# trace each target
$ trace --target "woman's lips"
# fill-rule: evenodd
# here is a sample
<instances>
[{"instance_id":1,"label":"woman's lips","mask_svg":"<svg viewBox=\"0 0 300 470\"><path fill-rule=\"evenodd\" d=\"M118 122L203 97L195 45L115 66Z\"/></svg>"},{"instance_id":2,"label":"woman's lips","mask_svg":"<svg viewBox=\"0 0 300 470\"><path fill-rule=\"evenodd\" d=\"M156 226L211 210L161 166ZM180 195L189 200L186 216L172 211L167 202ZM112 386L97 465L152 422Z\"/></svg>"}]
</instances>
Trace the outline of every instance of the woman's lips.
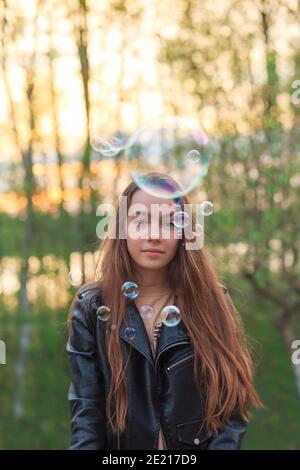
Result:
<instances>
[{"instance_id":1,"label":"woman's lips","mask_svg":"<svg viewBox=\"0 0 300 470\"><path fill-rule=\"evenodd\" d=\"M149 256L154 257L164 254L160 251L152 250L144 250L144 254L145 253Z\"/></svg>"}]
</instances>

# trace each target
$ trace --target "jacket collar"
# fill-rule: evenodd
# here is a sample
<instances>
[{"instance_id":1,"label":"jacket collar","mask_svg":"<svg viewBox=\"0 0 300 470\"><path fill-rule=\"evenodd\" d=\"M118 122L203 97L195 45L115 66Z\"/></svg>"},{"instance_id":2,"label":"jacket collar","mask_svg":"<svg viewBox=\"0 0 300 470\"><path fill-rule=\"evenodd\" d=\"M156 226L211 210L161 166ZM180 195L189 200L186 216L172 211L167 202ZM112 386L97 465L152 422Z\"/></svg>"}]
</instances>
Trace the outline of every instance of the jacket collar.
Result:
<instances>
[{"instance_id":1,"label":"jacket collar","mask_svg":"<svg viewBox=\"0 0 300 470\"><path fill-rule=\"evenodd\" d=\"M155 358L153 356L151 346L143 320L137 307L133 300L128 300L126 311L126 321L123 320L120 327L119 336L126 342L136 349L154 366L163 350L164 350L170 346L182 342L190 343L190 338L185 327L181 320L176 326L169 327L162 322L160 333L157 339ZM132 340L128 339L125 333L126 327L131 327L135 329L135 335Z\"/></svg>"}]
</instances>

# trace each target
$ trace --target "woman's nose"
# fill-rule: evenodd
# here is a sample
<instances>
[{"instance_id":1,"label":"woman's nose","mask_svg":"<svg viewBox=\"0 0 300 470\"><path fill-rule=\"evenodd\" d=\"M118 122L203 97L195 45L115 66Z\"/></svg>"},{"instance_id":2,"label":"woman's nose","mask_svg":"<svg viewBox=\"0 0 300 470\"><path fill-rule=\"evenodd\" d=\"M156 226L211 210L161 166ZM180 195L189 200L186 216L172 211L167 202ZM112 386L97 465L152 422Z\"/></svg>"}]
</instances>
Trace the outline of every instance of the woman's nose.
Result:
<instances>
[{"instance_id":1,"label":"woman's nose","mask_svg":"<svg viewBox=\"0 0 300 470\"><path fill-rule=\"evenodd\" d=\"M160 239L161 237L161 229L159 224L154 222L150 224L149 237L149 239L155 240L156 239Z\"/></svg>"}]
</instances>

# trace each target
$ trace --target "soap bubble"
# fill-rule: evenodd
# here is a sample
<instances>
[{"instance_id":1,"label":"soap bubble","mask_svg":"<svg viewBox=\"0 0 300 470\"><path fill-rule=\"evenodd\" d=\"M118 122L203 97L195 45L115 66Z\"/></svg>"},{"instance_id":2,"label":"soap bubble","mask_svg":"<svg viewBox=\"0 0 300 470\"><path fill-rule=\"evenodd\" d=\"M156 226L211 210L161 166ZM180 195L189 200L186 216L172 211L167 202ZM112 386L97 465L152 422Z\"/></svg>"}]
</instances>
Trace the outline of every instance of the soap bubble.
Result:
<instances>
[{"instance_id":1,"label":"soap bubble","mask_svg":"<svg viewBox=\"0 0 300 470\"><path fill-rule=\"evenodd\" d=\"M190 192L206 174L211 156L212 144L202 126L192 119L177 116L164 118L152 124L137 129L129 139L125 152L125 156L131 176L139 187L152 195L165 198L177 198ZM153 171L169 175L178 182L179 188L170 183L158 178L154 181L147 174Z\"/></svg>"},{"instance_id":2,"label":"soap bubble","mask_svg":"<svg viewBox=\"0 0 300 470\"><path fill-rule=\"evenodd\" d=\"M151 318L153 314L154 311L152 306L146 305L142 305L140 309L140 312L143 318Z\"/></svg>"},{"instance_id":3,"label":"soap bubble","mask_svg":"<svg viewBox=\"0 0 300 470\"><path fill-rule=\"evenodd\" d=\"M127 339L131 341L135 338L136 332L135 328L131 327L127 327L124 332Z\"/></svg>"},{"instance_id":4,"label":"soap bubble","mask_svg":"<svg viewBox=\"0 0 300 470\"><path fill-rule=\"evenodd\" d=\"M113 99L105 101L95 110L91 114L89 129L90 137L90 143L94 150L99 153L105 159L114 159L120 152L124 150L132 133L137 127L137 108L133 103L121 102Z\"/></svg>"},{"instance_id":5,"label":"soap bubble","mask_svg":"<svg viewBox=\"0 0 300 470\"><path fill-rule=\"evenodd\" d=\"M111 315L109 307L105 306L101 306L97 309L96 313L98 318L103 321L107 321L110 317Z\"/></svg>"},{"instance_id":6,"label":"soap bubble","mask_svg":"<svg viewBox=\"0 0 300 470\"><path fill-rule=\"evenodd\" d=\"M190 161L195 163L200 161L201 157L201 155L199 151L195 150L191 150L187 155L187 159L191 160Z\"/></svg>"},{"instance_id":7,"label":"soap bubble","mask_svg":"<svg viewBox=\"0 0 300 470\"><path fill-rule=\"evenodd\" d=\"M132 299L136 298L139 294L138 286L136 283L129 281L128 281L123 284L121 289L125 297Z\"/></svg>"},{"instance_id":8,"label":"soap bubble","mask_svg":"<svg viewBox=\"0 0 300 470\"><path fill-rule=\"evenodd\" d=\"M213 212L213 203L212 203L209 201L205 201L201 203L200 208L201 214L205 216L210 216Z\"/></svg>"},{"instance_id":9,"label":"soap bubble","mask_svg":"<svg viewBox=\"0 0 300 470\"><path fill-rule=\"evenodd\" d=\"M183 211L179 211L174 213L174 224L179 230L188 226L190 222L189 221L190 217L188 213Z\"/></svg>"},{"instance_id":10,"label":"soap bubble","mask_svg":"<svg viewBox=\"0 0 300 470\"><path fill-rule=\"evenodd\" d=\"M164 307L161 312L161 319L162 321L165 325L170 327L175 326L181 321L180 316L180 311L178 307L174 305L170 305L165 307Z\"/></svg>"},{"instance_id":11,"label":"soap bubble","mask_svg":"<svg viewBox=\"0 0 300 470\"><path fill-rule=\"evenodd\" d=\"M114 137L107 138L109 137L94 136L91 140L91 144L93 148L97 151L104 157L108 158L115 157L119 152L125 148L126 143L125 136L119 133Z\"/></svg>"}]
</instances>

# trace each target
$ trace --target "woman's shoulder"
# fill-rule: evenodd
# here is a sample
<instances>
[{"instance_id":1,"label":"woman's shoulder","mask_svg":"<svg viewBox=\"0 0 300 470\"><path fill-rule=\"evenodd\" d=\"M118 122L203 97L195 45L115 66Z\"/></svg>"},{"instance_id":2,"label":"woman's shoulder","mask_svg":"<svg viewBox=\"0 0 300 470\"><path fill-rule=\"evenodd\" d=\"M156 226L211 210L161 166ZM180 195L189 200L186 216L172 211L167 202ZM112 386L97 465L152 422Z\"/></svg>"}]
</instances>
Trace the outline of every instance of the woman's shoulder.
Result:
<instances>
[{"instance_id":1,"label":"woman's shoulder","mask_svg":"<svg viewBox=\"0 0 300 470\"><path fill-rule=\"evenodd\" d=\"M96 312L98 308L101 304L102 290L102 285L101 281L96 281L84 284L80 286L75 294L71 307L71 318L76 318L82 322L90 324L90 326L94 326L93 323L93 319L96 320Z\"/></svg>"},{"instance_id":2,"label":"woman's shoulder","mask_svg":"<svg viewBox=\"0 0 300 470\"><path fill-rule=\"evenodd\" d=\"M96 281L92 282L89 282L82 285L77 291L76 295L77 295L79 299L84 299L87 301L89 301L94 298L99 297L101 296L102 292L102 282L100 281Z\"/></svg>"}]
</instances>

